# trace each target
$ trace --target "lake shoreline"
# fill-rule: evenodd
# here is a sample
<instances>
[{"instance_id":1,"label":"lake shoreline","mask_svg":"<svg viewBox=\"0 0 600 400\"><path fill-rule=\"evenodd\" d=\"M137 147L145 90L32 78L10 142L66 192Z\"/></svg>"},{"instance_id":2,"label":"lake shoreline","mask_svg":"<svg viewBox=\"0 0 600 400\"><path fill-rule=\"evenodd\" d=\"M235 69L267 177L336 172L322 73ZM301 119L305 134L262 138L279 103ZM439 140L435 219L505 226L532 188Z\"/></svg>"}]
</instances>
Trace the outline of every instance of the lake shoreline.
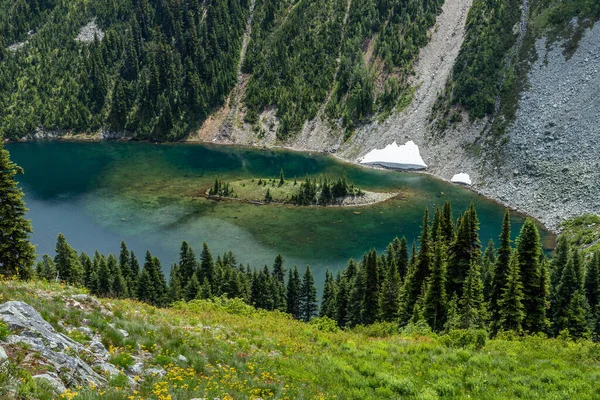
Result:
<instances>
[{"instance_id":1,"label":"lake shoreline","mask_svg":"<svg viewBox=\"0 0 600 400\"><path fill-rule=\"evenodd\" d=\"M348 165L357 166L368 169L382 170L402 173L426 175L434 179L450 184L462 187L488 200L496 203L519 215L532 218L538 222L545 230L555 236L560 235L560 230L556 229L545 224L538 218L525 211L521 210L498 198L492 197L484 193L473 186L455 183L426 170L406 170L387 168L382 166L366 165L350 161L337 155L335 152L325 151L309 151L283 145L257 146L245 144L229 143L221 141L207 142L189 139L178 141L156 141L144 139L141 140L123 135L115 135L111 137L105 137L100 134L91 135L87 134L48 134L44 137L31 137L17 140L3 139L4 143L19 143L53 141L66 142L92 143L107 142L116 142L125 143L129 142L140 143L149 143L157 145L170 145L174 144L183 145L188 145L213 146L218 147L225 146L266 151L273 150L288 151L310 155L315 154L330 156L340 162Z\"/></svg>"}]
</instances>

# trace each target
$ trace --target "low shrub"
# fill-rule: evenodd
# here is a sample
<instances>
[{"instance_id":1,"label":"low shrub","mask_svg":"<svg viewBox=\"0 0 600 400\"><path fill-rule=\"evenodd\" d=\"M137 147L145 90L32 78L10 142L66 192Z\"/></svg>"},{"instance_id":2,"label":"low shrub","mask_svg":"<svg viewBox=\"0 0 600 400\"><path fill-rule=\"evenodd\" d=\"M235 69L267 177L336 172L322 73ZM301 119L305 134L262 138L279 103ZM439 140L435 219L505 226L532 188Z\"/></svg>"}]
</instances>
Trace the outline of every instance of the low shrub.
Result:
<instances>
[{"instance_id":1,"label":"low shrub","mask_svg":"<svg viewBox=\"0 0 600 400\"><path fill-rule=\"evenodd\" d=\"M479 349L486 345L488 335L487 331L483 329L456 329L454 330L450 330L447 334L440 336L440 343L448 347L455 348L466 348Z\"/></svg>"}]
</instances>

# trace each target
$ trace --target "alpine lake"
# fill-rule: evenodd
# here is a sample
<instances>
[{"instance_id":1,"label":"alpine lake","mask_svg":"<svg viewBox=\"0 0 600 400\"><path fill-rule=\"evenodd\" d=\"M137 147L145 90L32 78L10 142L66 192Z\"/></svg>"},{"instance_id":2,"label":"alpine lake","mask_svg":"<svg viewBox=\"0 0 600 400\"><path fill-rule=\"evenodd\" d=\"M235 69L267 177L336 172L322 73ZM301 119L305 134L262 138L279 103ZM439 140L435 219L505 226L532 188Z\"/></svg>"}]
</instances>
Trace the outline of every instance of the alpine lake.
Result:
<instances>
[{"instance_id":1,"label":"alpine lake","mask_svg":"<svg viewBox=\"0 0 600 400\"><path fill-rule=\"evenodd\" d=\"M466 188L436 179L428 175L366 168L340 161L331 156L282 150L180 143L166 144L123 142L88 142L38 141L6 144L13 160L25 169L25 174L18 177L23 189L34 231L32 238L39 256L45 253L53 255L57 235L61 231L74 248L92 255L96 249L103 253L118 253L120 241L124 240L142 262L146 250L159 257L167 275L171 263L177 262L181 241L187 241L199 256L204 241L208 244L214 256L232 249L238 261L259 268L266 264L270 266L277 254L282 254L286 269L298 265L302 272L308 263L313 270L318 286L322 286L326 268L334 271L345 266L351 257L358 258L372 247L381 252L396 237L406 237L410 245L420 234L424 209L428 207L431 213L448 201L452 203L455 218L473 202L480 221L480 238L484 248L491 237L497 242L505 207ZM227 182L257 178L278 180L282 168L287 179L324 176L334 178L345 176L351 183L366 191L399 193L394 198L369 206L327 207L282 205L278 204L260 205L245 202L208 199L204 195L217 176ZM517 236L525 217L513 212L511 221L513 238ZM545 251L554 246L554 236L539 225Z\"/></svg>"}]
</instances>

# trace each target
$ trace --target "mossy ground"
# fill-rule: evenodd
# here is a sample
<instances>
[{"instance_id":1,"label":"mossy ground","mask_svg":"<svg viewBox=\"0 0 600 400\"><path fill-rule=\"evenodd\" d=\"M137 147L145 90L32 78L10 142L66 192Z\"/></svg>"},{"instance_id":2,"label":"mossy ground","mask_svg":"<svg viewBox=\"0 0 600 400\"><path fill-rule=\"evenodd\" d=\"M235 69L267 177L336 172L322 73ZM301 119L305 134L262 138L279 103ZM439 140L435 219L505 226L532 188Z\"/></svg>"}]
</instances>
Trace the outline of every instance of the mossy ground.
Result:
<instances>
[{"instance_id":1,"label":"mossy ground","mask_svg":"<svg viewBox=\"0 0 600 400\"><path fill-rule=\"evenodd\" d=\"M419 399L453 398L460 399L592 399L600 397L600 346L587 341L577 342L539 337L491 339L481 346L458 346L446 338L418 331L395 333L396 328L382 325L350 331L339 331L322 323L304 324L278 312L258 311L240 302L216 300L177 304L174 308L160 309L128 300L102 300L114 313L113 317L67 308L63 299L66 293L77 291L57 284L5 282L0 285L0 300L23 300L32 305L60 331L59 321L76 327L84 316L90 320L90 327L100 333L106 345L112 346L112 353L128 353L139 346L147 352L150 364L164 367L167 373L164 377L148 377L132 389L121 378L113 378L108 387L100 389L74 388L66 398L81 399L187 399L198 397L229 399L377 399L396 398ZM116 329L125 329L131 335L124 339ZM20 366L12 359L10 367L18 371ZM189 360L183 363L176 358L182 354ZM37 398L24 392L23 398ZM27 371L21 370L21 374L27 379ZM0 380L7 375L2 369Z\"/></svg>"}]
</instances>

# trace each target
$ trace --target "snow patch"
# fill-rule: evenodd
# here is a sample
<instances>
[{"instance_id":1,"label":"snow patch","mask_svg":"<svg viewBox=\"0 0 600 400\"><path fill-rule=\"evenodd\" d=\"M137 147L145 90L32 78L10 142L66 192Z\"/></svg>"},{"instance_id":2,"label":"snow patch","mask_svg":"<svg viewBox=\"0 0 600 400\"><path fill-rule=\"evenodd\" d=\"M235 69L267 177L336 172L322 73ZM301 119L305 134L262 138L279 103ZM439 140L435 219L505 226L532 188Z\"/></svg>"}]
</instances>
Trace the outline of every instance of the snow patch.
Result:
<instances>
[{"instance_id":1,"label":"snow patch","mask_svg":"<svg viewBox=\"0 0 600 400\"><path fill-rule=\"evenodd\" d=\"M75 39L76 41L90 44L89 43L93 42L96 36L101 42L105 35L103 31L97 26L95 18L89 23L82 27L79 33Z\"/></svg>"},{"instance_id":2,"label":"snow patch","mask_svg":"<svg viewBox=\"0 0 600 400\"><path fill-rule=\"evenodd\" d=\"M418 146L413 141L409 141L404 145L398 145L395 141L383 149L374 149L364 156L360 162L361 164L378 165L398 169L425 169L427 166L420 155Z\"/></svg>"},{"instance_id":3,"label":"snow patch","mask_svg":"<svg viewBox=\"0 0 600 400\"><path fill-rule=\"evenodd\" d=\"M467 173L458 173L460 174L456 174L452 177L451 182L456 183L458 183L468 185L472 185L471 179Z\"/></svg>"}]
</instances>

